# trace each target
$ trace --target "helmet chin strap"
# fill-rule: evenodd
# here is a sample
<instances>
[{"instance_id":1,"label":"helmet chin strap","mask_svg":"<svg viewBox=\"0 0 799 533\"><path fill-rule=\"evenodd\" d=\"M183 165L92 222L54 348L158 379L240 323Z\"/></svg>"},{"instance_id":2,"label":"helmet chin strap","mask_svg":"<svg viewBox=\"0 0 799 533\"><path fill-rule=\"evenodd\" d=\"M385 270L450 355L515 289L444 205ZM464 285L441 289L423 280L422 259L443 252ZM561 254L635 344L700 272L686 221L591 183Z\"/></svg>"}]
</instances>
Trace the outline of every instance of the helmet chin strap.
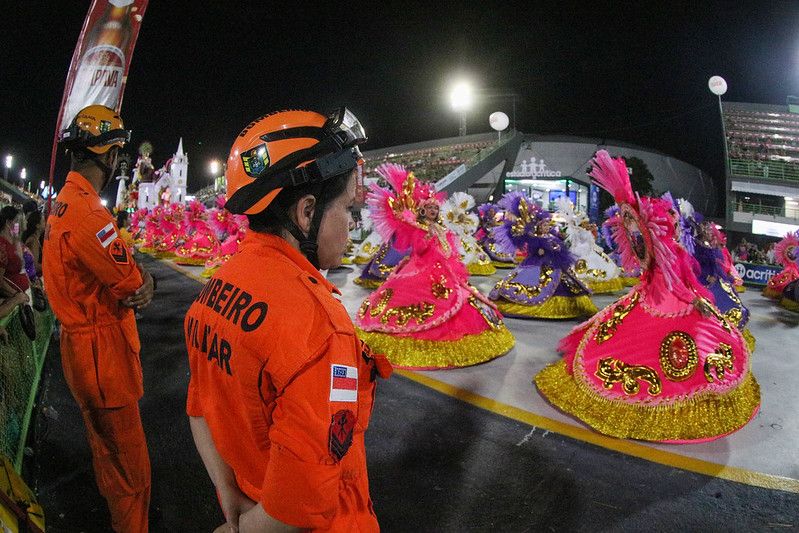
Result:
<instances>
[{"instance_id":1,"label":"helmet chin strap","mask_svg":"<svg viewBox=\"0 0 799 533\"><path fill-rule=\"evenodd\" d=\"M92 158L94 162L103 172L104 177L102 185L100 191L104 190L107 185L112 177L114 169L108 165L102 160L100 154Z\"/></svg>"},{"instance_id":2,"label":"helmet chin strap","mask_svg":"<svg viewBox=\"0 0 799 533\"><path fill-rule=\"evenodd\" d=\"M285 227L289 232L299 243L300 250L315 268L320 269L318 254L318 232L320 228L323 215L327 205L320 199L323 195L324 189L327 185L323 184L322 188L316 196L316 203L308 234L306 235L291 218L286 217Z\"/></svg>"}]
</instances>

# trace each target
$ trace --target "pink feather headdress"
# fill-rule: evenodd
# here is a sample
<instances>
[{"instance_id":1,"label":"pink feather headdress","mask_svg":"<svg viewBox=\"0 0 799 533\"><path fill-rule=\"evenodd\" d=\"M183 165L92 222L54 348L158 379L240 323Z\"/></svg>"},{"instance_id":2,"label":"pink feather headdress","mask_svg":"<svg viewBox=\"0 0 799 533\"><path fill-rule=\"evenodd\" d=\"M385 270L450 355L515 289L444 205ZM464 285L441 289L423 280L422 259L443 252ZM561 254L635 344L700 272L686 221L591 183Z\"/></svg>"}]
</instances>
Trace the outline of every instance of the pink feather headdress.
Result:
<instances>
[{"instance_id":1,"label":"pink feather headdress","mask_svg":"<svg viewBox=\"0 0 799 533\"><path fill-rule=\"evenodd\" d=\"M442 193L437 193L431 184L418 182L413 173L398 164L386 163L375 169L389 184L391 188L384 188L375 184L371 185L366 202L370 210L370 215L373 221L375 229L386 242L396 235L398 231L402 232L403 225L417 225L418 209L423 205L430 202L434 202L440 205L446 195Z\"/></svg>"},{"instance_id":2,"label":"pink feather headdress","mask_svg":"<svg viewBox=\"0 0 799 533\"><path fill-rule=\"evenodd\" d=\"M696 282L692 273L698 266L695 260L676 243L674 221L670 211L672 207L671 203L659 198L642 197L634 193L632 189L626 164L623 158L612 158L606 150L599 150L592 161L593 167L589 174L599 186L612 195L623 212L607 221L620 254L623 267L627 270L634 270L641 265L626 234L624 215L624 205L628 205L637 214L639 229L647 234L646 239L651 257L648 268L650 274L656 268L662 272L665 283L670 290L678 290L680 286L687 286L703 297L709 297L707 290Z\"/></svg>"},{"instance_id":3,"label":"pink feather headdress","mask_svg":"<svg viewBox=\"0 0 799 533\"><path fill-rule=\"evenodd\" d=\"M774 251L775 253L775 258L783 267L787 267L790 264L799 262L799 240L799 229L798 231L787 233L785 237L775 245ZM793 251L794 257L793 257L788 253Z\"/></svg>"}]
</instances>

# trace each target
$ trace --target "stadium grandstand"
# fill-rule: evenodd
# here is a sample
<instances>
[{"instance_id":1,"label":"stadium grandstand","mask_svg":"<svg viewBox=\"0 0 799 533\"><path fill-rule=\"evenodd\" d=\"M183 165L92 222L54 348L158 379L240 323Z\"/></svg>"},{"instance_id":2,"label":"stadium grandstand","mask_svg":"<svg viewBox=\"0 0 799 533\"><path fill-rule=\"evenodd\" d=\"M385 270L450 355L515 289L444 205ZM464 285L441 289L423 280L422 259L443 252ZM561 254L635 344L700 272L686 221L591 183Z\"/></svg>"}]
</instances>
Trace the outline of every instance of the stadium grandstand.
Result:
<instances>
[{"instance_id":1,"label":"stadium grandstand","mask_svg":"<svg viewBox=\"0 0 799 533\"><path fill-rule=\"evenodd\" d=\"M788 231L799 228L799 99L790 96L786 106L747 103L727 102L722 105L728 156L726 216L727 226L734 231L781 237Z\"/></svg>"},{"instance_id":2,"label":"stadium grandstand","mask_svg":"<svg viewBox=\"0 0 799 533\"><path fill-rule=\"evenodd\" d=\"M439 188L449 191L466 190L475 197L478 203L488 201L508 191L521 190L537 200L545 207L551 207L555 197L568 194L581 210L590 211L591 204L590 181L586 173L589 161L598 149L607 149L613 156L636 157L642 160L654 177L653 188L660 192L671 191L675 196L688 198L703 213L716 214L717 195L710 177L694 166L657 151L632 144L605 139L564 136L547 136L510 132L499 139L495 133L486 133L414 143L364 152L364 175L366 183L378 179L375 170L380 164L387 162L402 164L411 169L421 180L437 182ZM510 147L513 152L509 158L502 150ZM477 172L471 173L473 167Z\"/></svg>"}]
</instances>

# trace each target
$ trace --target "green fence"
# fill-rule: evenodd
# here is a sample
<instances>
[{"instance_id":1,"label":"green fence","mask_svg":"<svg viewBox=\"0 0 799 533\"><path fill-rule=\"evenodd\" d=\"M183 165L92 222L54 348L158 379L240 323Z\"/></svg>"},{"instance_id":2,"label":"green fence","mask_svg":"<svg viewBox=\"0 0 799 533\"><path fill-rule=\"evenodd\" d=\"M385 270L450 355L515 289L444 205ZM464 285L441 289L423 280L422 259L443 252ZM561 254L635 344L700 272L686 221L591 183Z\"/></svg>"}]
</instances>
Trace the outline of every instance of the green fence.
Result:
<instances>
[{"instance_id":1,"label":"green fence","mask_svg":"<svg viewBox=\"0 0 799 533\"><path fill-rule=\"evenodd\" d=\"M35 312L37 338L32 341L24 334L17 309L7 316L0 320L0 326L4 327L8 335L8 340L5 344L0 341L0 452L13 460L15 469L20 472L27 433L32 414L42 368L53 330L55 321L52 312L49 308L43 313Z\"/></svg>"},{"instance_id":2,"label":"green fence","mask_svg":"<svg viewBox=\"0 0 799 533\"><path fill-rule=\"evenodd\" d=\"M794 181L799 181L799 164L776 161L756 161L744 159L736 159L730 158L730 171L732 175L756 178L761 179L768 179Z\"/></svg>"}]
</instances>

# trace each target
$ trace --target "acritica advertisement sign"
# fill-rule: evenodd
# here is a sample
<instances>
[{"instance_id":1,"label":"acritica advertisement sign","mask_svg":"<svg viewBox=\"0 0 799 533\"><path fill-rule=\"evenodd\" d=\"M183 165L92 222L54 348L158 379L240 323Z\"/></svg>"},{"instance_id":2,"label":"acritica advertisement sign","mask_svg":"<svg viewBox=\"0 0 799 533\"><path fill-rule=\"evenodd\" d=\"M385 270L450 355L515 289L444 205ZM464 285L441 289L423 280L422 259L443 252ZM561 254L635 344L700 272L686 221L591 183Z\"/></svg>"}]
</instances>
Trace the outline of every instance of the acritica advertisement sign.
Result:
<instances>
[{"instance_id":1,"label":"acritica advertisement sign","mask_svg":"<svg viewBox=\"0 0 799 533\"><path fill-rule=\"evenodd\" d=\"M755 264L743 262L735 262L735 268L745 284L765 286L771 277L779 272L780 268L771 265Z\"/></svg>"}]
</instances>

